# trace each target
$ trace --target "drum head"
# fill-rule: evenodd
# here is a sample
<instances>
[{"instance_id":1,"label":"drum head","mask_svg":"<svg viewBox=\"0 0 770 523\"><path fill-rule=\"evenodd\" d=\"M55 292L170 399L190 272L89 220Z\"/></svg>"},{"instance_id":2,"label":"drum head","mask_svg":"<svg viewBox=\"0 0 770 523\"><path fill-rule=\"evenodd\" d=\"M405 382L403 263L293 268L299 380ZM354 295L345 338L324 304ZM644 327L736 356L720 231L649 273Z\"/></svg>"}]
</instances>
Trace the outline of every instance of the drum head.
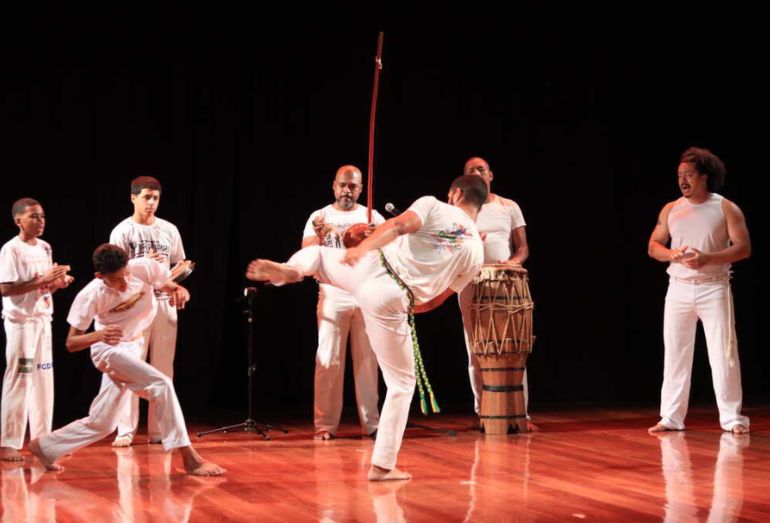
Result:
<instances>
[{"instance_id":1,"label":"drum head","mask_svg":"<svg viewBox=\"0 0 770 523\"><path fill-rule=\"evenodd\" d=\"M505 280L513 278L527 278L528 273L529 272L520 265L500 264L484 264L474 281L477 282L485 280Z\"/></svg>"}]
</instances>

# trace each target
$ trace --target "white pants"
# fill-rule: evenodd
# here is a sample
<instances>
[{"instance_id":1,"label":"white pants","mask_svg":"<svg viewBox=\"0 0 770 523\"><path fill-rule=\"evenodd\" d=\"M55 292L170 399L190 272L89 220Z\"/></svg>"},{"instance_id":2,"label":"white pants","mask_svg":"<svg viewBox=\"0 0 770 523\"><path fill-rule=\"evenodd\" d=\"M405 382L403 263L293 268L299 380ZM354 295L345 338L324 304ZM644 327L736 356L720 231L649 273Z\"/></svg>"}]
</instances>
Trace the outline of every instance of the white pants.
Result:
<instances>
[{"instance_id":1,"label":"white pants","mask_svg":"<svg viewBox=\"0 0 770 523\"><path fill-rule=\"evenodd\" d=\"M360 423L364 432L369 435L378 428L379 417L378 408L378 369L376 357L369 343L365 328L362 311L351 294L330 285L323 284L319 286L319 298L317 308L318 330L318 346L316 357L314 389L314 423L316 431L326 431L334 435L338 428L343 406L343 390L346 349L349 334L357 403Z\"/></svg>"},{"instance_id":2,"label":"white pants","mask_svg":"<svg viewBox=\"0 0 770 523\"><path fill-rule=\"evenodd\" d=\"M40 438L39 443L44 455L52 460L104 438L115 430L119 414L134 394L139 394L150 402L150 407L159 423L163 447L166 451L191 445L183 417L171 379L144 361L140 357L143 350L143 339L130 342L122 342L114 346L98 343L91 347L92 361L108 380L108 385L102 387L90 406L89 415Z\"/></svg>"},{"instance_id":3,"label":"white pants","mask_svg":"<svg viewBox=\"0 0 770 523\"><path fill-rule=\"evenodd\" d=\"M474 408L477 415L480 410L481 396L483 389L483 381L477 356L473 353L471 343L471 334L473 326L471 319L471 308L473 293L472 284L468 284L458 296L458 300L461 312L466 349L468 354L468 370L471 388L474 396ZM527 414L527 419L531 419L528 413L528 389L527 372L525 369L523 377L523 387L524 407Z\"/></svg>"},{"instance_id":4,"label":"white pants","mask_svg":"<svg viewBox=\"0 0 770 523\"><path fill-rule=\"evenodd\" d=\"M361 309L367 333L387 387L387 391L380 418L379 426L372 455L372 464L388 469L395 467L398 452L402 441L416 382L412 341L408 320L409 298L380 264L378 252L370 252L353 267L341 264L344 250L316 246L303 249L292 256L287 265L300 269L305 276L314 276L320 281L343 289L353 294ZM273 281L274 284L282 284L282 281Z\"/></svg>"},{"instance_id":5,"label":"white pants","mask_svg":"<svg viewBox=\"0 0 770 523\"><path fill-rule=\"evenodd\" d=\"M54 398L53 367L51 337L51 323L49 318L33 318L23 322L4 321L7 341L6 350L6 368L2 385L1 440L0 446L18 449L22 448L28 421L30 429L30 438L34 439L51 432Z\"/></svg>"},{"instance_id":6,"label":"white pants","mask_svg":"<svg viewBox=\"0 0 770 523\"><path fill-rule=\"evenodd\" d=\"M148 350L150 354L150 364L168 377L173 379L173 364L175 352L177 333L177 308L170 304L168 299L158 299L157 313L151 325L144 333L144 344L141 359L146 362ZM139 397L134 395L121 410L118 421L117 432L119 436L129 435L133 437L136 433L139 419ZM161 435L158 421L154 414L153 410L148 410L148 432L149 440L155 442L160 441ZM104 374L102 381L102 387L108 386L110 379Z\"/></svg>"},{"instance_id":7,"label":"white pants","mask_svg":"<svg viewBox=\"0 0 770 523\"><path fill-rule=\"evenodd\" d=\"M664 312L664 343L665 347L663 384L661 394L661 423L670 429L683 430L688 407L696 330L698 319L703 324L721 428L728 431L738 424L749 427L749 419L741 415L742 399L741 377L737 351L735 355L736 364L732 367L728 364L727 349L728 339L735 337L729 311L733 309L729 282L686 283L671 280L669 285Z\"/></svg>"}]
</instances>

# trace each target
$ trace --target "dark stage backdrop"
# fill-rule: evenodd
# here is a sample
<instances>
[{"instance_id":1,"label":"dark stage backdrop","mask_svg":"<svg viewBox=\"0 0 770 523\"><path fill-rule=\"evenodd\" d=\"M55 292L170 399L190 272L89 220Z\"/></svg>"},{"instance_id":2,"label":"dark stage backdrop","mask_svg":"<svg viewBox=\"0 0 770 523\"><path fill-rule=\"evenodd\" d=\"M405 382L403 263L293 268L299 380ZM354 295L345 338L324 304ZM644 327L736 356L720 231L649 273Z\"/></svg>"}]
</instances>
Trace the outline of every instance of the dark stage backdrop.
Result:
<instances>
[{"instance_id":1,"label":"dark stage backdrop","mask_svg":"<svg viewBox=\"0 0 770 523\"><path fill-rule=\"evenodd\" d=\"M442 198L470 155L488 158L496 175L492 190L519 202L525 215L532 255L529 261L537 340L529 365L532 408L552 403L657 403L662 373L662 309L666 283L665 266L646 257L647 240L662 204L677 197L676 172L679 153L690 145L707 146L723 158L729 171L724 195L736 201L746 213L755 251L751 260L735 265L734 289L746 405L752 405L768 396L767 330L761 327L768 284L759 268L767 264L767 230L762 221L761 190L768 84L760 67L763 32L748 14L738 26L721 12L636 14L565 13L557 19L542 12L507 18L491 9L445 14L433 4L401 13L352 12L356 23L320 24L339 13L243 12L103 12L87 15L57 13L4 17L0 55L0 164L3 178L1 235L4 242L16 233L8 212L14 199L29 195L41 200L49 218L45 235L59 263L72 264L76 283L55 296L56 424L84 415L100 380L85 351L69 355L64 348L66 313L75 294L91 278L90 253L131 210L128 181L139 174L155 175L165 184L159 215L177 224L197 269L188 282L194 300L180 316L175 382L187 415L215 422L227 413L243 412L246 402L245 344L240 304L245 266L254 257L284 259L300 246L302 229L310 212L331 202L333 172L344 162L366 167L369 108L377 29L386 29L377 136L375 205L381 211L388 200L403 208L425 193ZM256 301L257 413L302 412L310 421L315 343L315 283L261 291ZM440 309L417 319L428 372L442 404L464 406L471 401L457 300L450 300ZM692 396L698 401L714 401L702 335L696 353ZM347 383L348 405L352 405L352 382Z\"/></svg>"}]
</instances>

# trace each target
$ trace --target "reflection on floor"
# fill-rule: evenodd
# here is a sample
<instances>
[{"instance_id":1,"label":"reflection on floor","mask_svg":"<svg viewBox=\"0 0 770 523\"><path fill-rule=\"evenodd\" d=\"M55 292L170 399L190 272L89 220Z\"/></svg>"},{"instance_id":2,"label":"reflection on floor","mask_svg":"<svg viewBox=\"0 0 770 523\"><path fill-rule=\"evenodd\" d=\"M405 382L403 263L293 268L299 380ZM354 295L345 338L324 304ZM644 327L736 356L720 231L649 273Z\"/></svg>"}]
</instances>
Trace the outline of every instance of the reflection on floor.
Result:
<instances>
[{"instance_id":1,"label":"reflection on floor","mask_svg":"<svg viewBox=\"0 0 770 523\"><path fill-rule=\"evenodd\" d=\"M520 436L485 436L470 428L478 422L471 416L442 416L426 419L412 418L417 425L407 430L398 466L414 475L411 481L371 483L365 479L373 440L359 437L355 425L344 425L338 438L328 441L313 441L311 426L305 419L289 425L289 434L274 433L270 442L246 433L217 434L194 441L201 453L230 470L225 478L195 478L184 476L179 458L163 452L159 445L146 445L141 435L130 449L112 449L108 440L80 451L62 463L66 471L46 474L31 458L22 466L2 463L2 522L33 522L280 521L364 522L435 521L713 521L768 520L770 503L770 410L761 407L745 412L752 418L752 434L737 437L719 430L714 409L694 409L688 418L688 431L648 435L645 428L656 421L653 409L606 409L543 411L534 417L542 431Z\"/></svg>"}]
</instances>

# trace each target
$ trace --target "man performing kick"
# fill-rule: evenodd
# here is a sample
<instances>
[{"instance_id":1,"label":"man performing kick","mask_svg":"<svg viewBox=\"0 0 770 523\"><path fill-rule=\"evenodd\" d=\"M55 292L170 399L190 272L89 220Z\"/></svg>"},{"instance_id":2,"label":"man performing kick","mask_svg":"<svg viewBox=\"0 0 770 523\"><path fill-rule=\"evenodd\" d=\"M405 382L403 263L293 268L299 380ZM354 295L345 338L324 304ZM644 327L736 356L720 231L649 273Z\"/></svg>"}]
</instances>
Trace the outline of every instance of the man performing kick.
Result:
<instances>
[{"instance_id":1,"label":"man performing kick","mask_svg":"<svg viewBox=\"0 0 770 523\"><path fill-rule=\"evenodd\" d=\"M276 285L299 282L308 275L352 293L362 310L367 333L381 369L387 390L372 456L372 465L368 475L370 480L395 480L410 479L411 475L396 468L397 455L403 438L416 381L412 334L409 318L411 312L427 312L440 305L454 292L459 292L476 276L483 262L483 246L474 222L487 194L486 183L477 176L461 176L453 181L448 194L449 206L430 196L419 198L407 211L377 227L361 244L344 251L315 246L302 249L283 264L267 260L255 260L249 265L246 276L252 280L269 281Z\"/></svg>"}]
</instances>

